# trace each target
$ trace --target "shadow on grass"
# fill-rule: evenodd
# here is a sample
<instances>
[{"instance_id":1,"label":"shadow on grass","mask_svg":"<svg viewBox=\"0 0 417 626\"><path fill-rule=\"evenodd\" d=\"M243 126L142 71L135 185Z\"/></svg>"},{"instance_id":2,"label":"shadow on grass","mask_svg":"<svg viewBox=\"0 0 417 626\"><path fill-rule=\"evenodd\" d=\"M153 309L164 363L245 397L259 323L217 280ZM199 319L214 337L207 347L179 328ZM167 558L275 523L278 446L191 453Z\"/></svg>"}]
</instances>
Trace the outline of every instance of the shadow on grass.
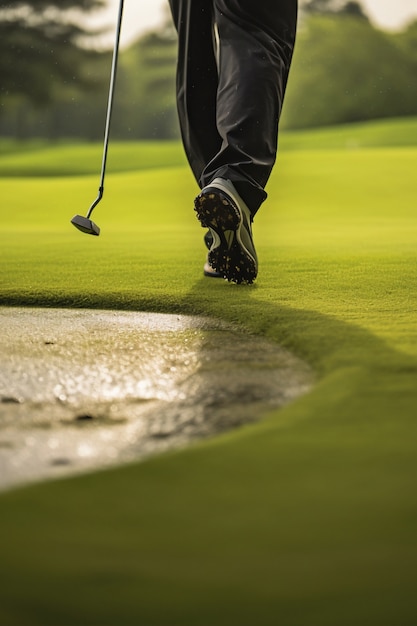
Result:
<instances>
[{"instance_id":1,"label":"shadow on grass","mask_svg":"<svg viewBox=\"0 0 417 626\"><path fill-rule=\"evenodd\" d=\"M306 362L316 374L317 382L313 391L290 406L289 418L313 416L318 414L325 415L344 414L346 420L373 415L388 423L399 410L404 417L413 415L417 404L417 390L415 383L417 372L417 359L395 350L382 339L363 328L314 311L297 309L276 303L263 301L261 288L256 284L249 286L238 286L221 280L200 278L182 298L137 295L130 293L90 293L87 298L72 297L53 294L0 300L0 304L18 306L38 306L136 311L203 316L209 316L237 324L249 333L264 337L275 342ZM281 409L287 415L288 409Z\"/></svg>"},{"instance_id":2,"label":"shadow on grass","mask_svg":"<svg viewBox=\"0 0 417 626\"><path fill-rule=\"evenodd\" d=\"M249 332L261 335L277 342L308 362L320 376L342 367L363 366L382 371L414 370L416 363L415 359L390 347L387 343L364 328L315 311L297 309L273 302L267 302L257 297L259 290L258 285L238 286L221 280L200 278L184 297L178 299L171 295L166 296L125 293L90 293L86 296L43 292L20 296L0 294L0 306L9 306L119 310L191 315L210 316L239 324Z\"/></svg>"}]
</instances>

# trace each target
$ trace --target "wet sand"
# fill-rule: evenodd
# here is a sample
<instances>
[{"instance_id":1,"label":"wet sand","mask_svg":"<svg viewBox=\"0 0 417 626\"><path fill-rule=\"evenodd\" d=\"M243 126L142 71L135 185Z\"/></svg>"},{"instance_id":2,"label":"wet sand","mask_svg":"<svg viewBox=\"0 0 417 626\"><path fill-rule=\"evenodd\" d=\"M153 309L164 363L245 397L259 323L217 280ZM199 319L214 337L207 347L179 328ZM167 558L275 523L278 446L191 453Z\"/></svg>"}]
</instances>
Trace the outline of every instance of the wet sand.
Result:
<instances>
[{"instance_id":1,"label":"wet sand","mask_svg":"<svg viewBox=\"0 0 417 626\"><path fill-rule=\"evenodd\" d=\"M60 477L144 458L149 455L186 445L196 439L213 435L259 419L270 409L280 407L309 390L315 378L306 364L274 343L249 334L241 329L217 320L191 316L111 311L15 308L1 307L0 313L0 490L30 482Z\"/></svg>"}]
</instances>

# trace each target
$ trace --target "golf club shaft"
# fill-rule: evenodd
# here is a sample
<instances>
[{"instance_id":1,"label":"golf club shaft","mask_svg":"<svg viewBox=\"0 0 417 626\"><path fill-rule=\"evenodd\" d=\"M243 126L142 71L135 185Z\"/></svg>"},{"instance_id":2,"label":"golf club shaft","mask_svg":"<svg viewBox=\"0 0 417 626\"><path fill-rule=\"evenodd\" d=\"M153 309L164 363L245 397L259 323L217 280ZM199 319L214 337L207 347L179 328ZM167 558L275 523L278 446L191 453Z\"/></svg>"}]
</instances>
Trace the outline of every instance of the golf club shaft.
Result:
<instances>
[{"instance_id":1,"label":"golf club shaft","mask_svg":"<svg viewBox=\"0 0 417 626\"><path fill-rule=\"evenodd\" d=\"M105 128L104 139L100 184L98 196L89 209L87 216L89 218L96 205L99 203L104 193L104 183L107 160L108 146L109 142L110 128L113 106L117 70L119 50L121 29L123 13L124 0L120 0L116 31L116 35L113 52L109 91L107 109Z\"/></svg>"}]
</instances>

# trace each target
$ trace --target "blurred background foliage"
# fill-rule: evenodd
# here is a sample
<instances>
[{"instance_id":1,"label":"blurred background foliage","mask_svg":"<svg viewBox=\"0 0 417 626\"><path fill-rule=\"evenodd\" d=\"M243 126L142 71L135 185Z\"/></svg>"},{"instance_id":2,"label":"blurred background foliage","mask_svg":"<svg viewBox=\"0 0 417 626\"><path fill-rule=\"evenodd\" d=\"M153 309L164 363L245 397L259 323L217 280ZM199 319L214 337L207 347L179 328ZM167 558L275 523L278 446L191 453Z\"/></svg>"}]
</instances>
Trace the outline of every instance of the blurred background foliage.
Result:
<instances>
[{"instance_id":1,"label":"blurred background foliage","mask_svg":"<svg viewBox=\"0 0 417 626\"><path fill-rule=\"evenodd\" d=\"M0 1L0 136L24 139L41 137L53 140L61 138L101 139L103 135L112 52L94 49L97 33L84 29L82 16L105 4L104 0L15 1L7 2ZM374 119L417 115L416 79L417 73L417 22L411 23L400 32L386 32L375 27L369 20L360 3L340 0L302 0L297 44L281 123L283 128L292 129L324 126ZM157 31L144 34L133 44L121 51L111 136L118 139L169 139L179 137L175 100L176 37L169 15Z\"/></svg>"}]
</instances>

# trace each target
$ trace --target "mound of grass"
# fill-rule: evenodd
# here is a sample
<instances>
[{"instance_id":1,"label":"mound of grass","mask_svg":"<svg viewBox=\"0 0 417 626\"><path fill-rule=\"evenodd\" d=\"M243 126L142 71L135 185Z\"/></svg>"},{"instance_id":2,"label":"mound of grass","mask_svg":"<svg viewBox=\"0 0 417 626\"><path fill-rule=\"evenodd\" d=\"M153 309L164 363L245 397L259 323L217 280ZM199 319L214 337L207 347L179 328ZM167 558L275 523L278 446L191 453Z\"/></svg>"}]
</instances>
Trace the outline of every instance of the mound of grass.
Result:
<instances>
[{"instance_id":1,"label":"mound of grass","mask_svg":"<svg viewBox=\"0 0 417 626\"><path fill-rule=\"evenodd\" d=\"M17 141L2 139L0 143L0 175L5 177L76 176L99 175L103 149L103 143L94 143L86 144L61 142L49 143L44 140ZM417 145L417 118L402 118L393 120L351 124L335 127L298 131L289 131L281 133L280 146L282 151L299 150L348 149L413 146ZM136 171L147 169L185 165L186 161L181 144L171 141L149 142L110 142L107 169L108 173Z\"/></svg>"},{"instance_id":2,"label":"mound of grass","mask_svg":"<svg viewBox=\"0 0 417 626\"><path fill-rule=\"evenodd\" d=\"M416 231L414 170L416 147L354 149L309 148L283 151L268 188L270 198L255 220L255 237L260 260L260 276L255 286L241 287L202 277L203 233L193 216L192 199L197 189L186 166L110 174L105 196L94 217L103 230L99 239L82 235L68 223L73 214L87 209L97 189L95 176L11 179L0 182L4 210L0 232L2 256L1 304L100 307L206 314L238 322L250 331L269 337L306 359L317 371L319 381L311 393L261 422L182 451L118 469L14 491L0 496L0 623L20 625L223 625L404 626L417 622L414 577L417 553L415 523L417 367ZM80 162L85 160L84 148L79 147Z\"/></svg>"},{"instance_id":3,"label":"mound of grass","mask_svg":"<svg viewBox=\"0 0 417 626\"><path fill-rule=\"evenodd\" d=\"M290 131L282 134L281 147L286 150L310 149L314 150L321 149L354 149L376 147L395 147L410 146L415 147L417 143L417 118L400 118L387 120L346 124L337 127L319 128L306 131Z\"/></svg>"},{"instance_id":4,"label":"mound of grass","mask_svg":"<svg viewBox=\"0 0 417 626\"><path fill-rule=\"evenodd\" d=\"M0 175L7 177L50 177L99 175L101 169L103 149L103 143L82 144L78 143L54 143L50 144L37 141L6 142L7 149L0 150ZM186 161L181 145L177 142L168 141L154 142L149 141L128 143L112 142L109 148L107 165L109 173L134 171L173 166L184 165Z\"/></svg>"}]
</instances>

